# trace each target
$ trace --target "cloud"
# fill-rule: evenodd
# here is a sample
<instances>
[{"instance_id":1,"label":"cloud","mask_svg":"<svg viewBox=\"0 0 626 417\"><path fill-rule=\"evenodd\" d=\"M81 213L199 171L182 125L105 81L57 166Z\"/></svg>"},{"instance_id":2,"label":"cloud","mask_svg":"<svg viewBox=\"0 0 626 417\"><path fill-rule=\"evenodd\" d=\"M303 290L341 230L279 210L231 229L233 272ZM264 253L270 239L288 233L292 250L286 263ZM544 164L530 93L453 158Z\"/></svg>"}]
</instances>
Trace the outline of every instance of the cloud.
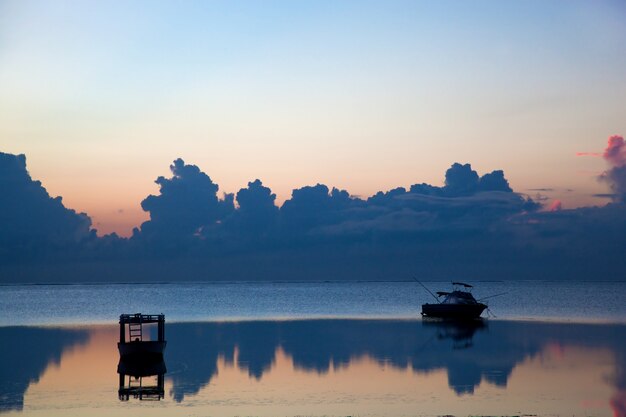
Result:
<instances>
[{"instance_id":1,"label":"cloud","mask_svg":"<svg viewBox=\"0 0 626 417\"><path fill-rule=\"evenodd\" d=\"M604 159L614 167L604 173L599 177L601 181L607 182L615 195L614 200L619 202L626 203L626 145L622 136L614 135L608 138L607 146L603 154Z\"/></svg>"},{"instance_id":2,"label":"cloud","mask_svg":"<svg viewBox=\"0 0 626 417\"><path fill-rule=\"evenodd\" d=\"M603 156L603 154L598 152L576 152L576 156L588 156L599 157Z\"/></svg>"},{"instance_id":3,"label":"cloud","mask_svg":"<svg viewBox=\"0 0 626 417\"><path fill-rule=\"evenodd\" d=\"M19 275L31 280L106 280L283 279L389 279L418 274L432 278L447 278L458 275L471 279L587 277L600 271L603 278L622 277L626 270L617 249L626 246L626 214L621 204L610 204L603 208L549 211L538 211L538 202L512 190L502 170L496 170L480 176L469 164L453 164L446 172L443 186L417 183L408 188L400 187L378 192L366 199L355 197L347 191L319 184L294 189L290 198L279 209L274 192L257 178L236 193L218 197L219 186L198 167L177 159L171 166L171 177L158 177L159 193L143 199L142 206L151 216L128 240L114 235L98 238L90 228L89 218L64 208L60 199L51 199L40 184L31 180L26 170L23 156L3 155L0 161L3 200L0 209L8 226L0 230L5 260L0 263L0 278L14 282ZM9 269L8 253L26 254L38 262L23 264L31 269ZM63 257L47 249L52 246L63 249ZM549 209L560 208L556 201Z\"/></svg>"},{"instance_id":4,"label":"cloud","mask_svg":"<svg viewBox=\"0 0 626 417\"><path fill-rule=\"evenodd\" d=\"M241 239L243 236L257 238L269 232L276 224L278 218L279 210L275 203L276 195L272 193L270 188L263 186L261 180L257 179L248 183L248 187L240 189L236 195L236 199L238 206L238 210L233 210L230 216L226 217L223 223L224 227L231 238Z\"/></svg>"},{"instance_id":5,"label":"cloud","mask_svg":"<svg viewBox=\"0 0 626 417\"><path fill-rule=\"evenodd\" d=\"M444 188L423 183L412 185L408 192L402 187L393 189L387 192L379 192L367 200L368 205L373 205L393 211L404 211L402 216L386 213L377 219L367 218L362 224L377 230L400 230L402 224L406 224L405 231L460 230L478 229L512 214L528 211L533 211L539 208L539 204L512 191L502 171L496 170L481 177L472 169L470 164L461 164L455 163L446 171ZM363 226L357 229L355 219L351 218L349 230L367 230ZM406 223L410 217L412 221Z\"/></svg>"},{"instance_id":6,"label":"cloud","mask_svg":"<svg viewBox=\"0 0 626 417\"><path fill-rule=\"evenodd\" d=\"M39 181L33 181L26 170L26 156L0 153L0 258L12 256L20 257L29 256L39 251L41 247L60 247L77 244L82 241L94 238L95 232L91 230L91 219L84 213L79 214L63 205L61 197L51 198Z\"/></svg>"},{"instance_id":7,"label":"cloud","mask_svg":"<svg viewBox=\"0 0 626 417\"><path fill-rule=\"evenodd\" d=\"M315 227L337 223L345 219L349 214L349 210L362 205L363 201L359 199L352 198L347 191L334 188L330 191L326 185L320 184L313 186L307 186L293 190L291 199L285 201L280 210L281 219L281 232L290 235L302 233L306 233Z\"/></svg>"},{"instance_id":8,"label":"cloud","mask_svg":"<svg viewBox=\"0 0 626 417\"><path fill-rule=\"evenodd\" d=\"M490 191L513 192L508 183L502 170L495 170L480 177L477 172L473 170L470 164L463 164L455 163L445 172L445 187L436 187L425 183L412 185L409 191L414 194L419 194L454 197L470 195L474 194L478 192Z\"/></svg>"},{"instance_id":9,"label":"cloud","mask_svg":"<svg viewBox=\"0 0 626 417\"><path fill-rule=\"evenodd\" d=\"M614 413L614 417L619 417L626 416L626 391L619 391L614 393L610 400L610 405Z\"/></svg>"},{"instance_id":10,"label":"cloud","mask_svg":"<svg viewBox=\"0 0 626 417\"><path fill-rule=\"evenodd\" d=\"M613 135L608 138L606 149L602 153L596 152L578 152L576 156L601 156L613 167L598 176L599 180L608 184L614 194L597 194L594 196L611 196L615 202L626 203L626 144L622 135Z\"/></svg>"},{"instance_id":11,"label":"cloud","mask_svg":"<svg viewBox=\"0 0 626 417\"><path fill-rule=\"evenodd\" d=\"M380 206L386 206L393 205L398 200L395 198L404 195L407 193L406 189L403 187L399 187L393 189L386 192L380 191L375 194L367 199L367 203L370 204ZM419 190L423 193L429 195L441 195L441 188L431 186L427 184L422 184L411 187L411 192L418 187L420 187Z\"/></svg>"},{"instance_id":12,"label":"cloud","mask_svg":"<svg viewBox=\"0 0 626 417\"><path fill-rule=\"evenodd\" d=\"M301 226L307 229L312 236L350 236L392 233L397 234L431 233L436 230L442 233L466 233L471 230L475 231L512 214L534 210L540 206L530 199L526 199L511 190L503 172L499 170L480 176L472 169L470 164L461 164L455 163L445 173L445 187L439 187L423 183L412 185L408 191L403 187L378 192L366 200L351 197L347 192L334 189L330 194L326 186L319 184L314 187L306 187L294 191L293 199L285 202L283 211L293 210L288 227ZM307 218L310 222L304 225Z\"/></svg>"},{"instance_id":13,"label":"cloud","mask_svg":"<svg viewBox=\"0 0 626 417\"><path fill-rule=\"evenodd\" d=\"M602 157L613 166L620 166L626 164L626 147L624 142L624 138L620 135L613 135L608 138L607 146L603 152L576 152L576 156L583 156Z\"/></svg>"},{"instance_id":14,"label":"cloud","mask_svg":"<svg viewBox=\"0 0 626 417\"><path fill-rule=\"evenodd\" d=\"M624 137L617 135L612 135L608 140L607 147L603 154L604 159L606 160L614 166L618 167L626 165L626 146L624 142Z\"/></svg>"},{"instance_id":15,"label":"cloud","mask_svg":"<svg viewBox=\"0 0 626 417\"><path fill-rule=\"evenodd\" d=\"M601 180L607 182L613 192L614 197L614 201L626 203L626 165L622 166L615 167L609 170L600 177Z\"/></svg>"},{"instance_id":16,"label":"cloud","mask_svg":"<svg viewBox=\"0 0 626 417\"><path fill-rule=\"evenodd\" d=\"M482 191L493 191L512 192L508 182L505 178L503 170L496 170L484 175L480 178L479 185L479 189Z\"/></svg>"},{"instance_id":17,"label":"cloud","mask_svg":"<svg viewBox=\"0 0 626 417\"><path fill-rule=\"evenodd\" d=\"M550 205L548 209L548 211L555 212L553 211L558 211L562 210L562 202L559 200L554 200Z\"/></svg>"},{"instance_id":18,"label":"cloud","mask_svg":"<svg viewBox=\"0 0 626 417\"><path fill-rule=\"evenodd\" d=\"M212 226L234 209L232 195L226 195L224 199L220 201L217 196L218 185L212 182L211 178L194 165L188 165L179 157L170 167L172 178L158 177L155 182L160 186L160 194L149 196L141 202L142 209L150 213L150 219L142 224L140 230L135 229L134 238L142 238L155 241L166 241L173 242L199 235L203 228Z\"/></svg>"},{"instance_id":19,"label":"cloud","mask_svg":"<svg viewBox=\"0 0 626 417\"><path fill-rule=\"evenodd\" d=\"M462 165L458 163L454 163L446 172L445 177L445 189L448 194L453 195L457 195L472 194L477 191L479 183L479 177L476 171L472 170L470 164L466 164Z\"/></svg>"},{"instance_id":20,"label":"cloud","mask_svg":"<svg viewBox=\"0 0 626 417\"><path fill-rule=\"evenodd\" d=\"M275 204L276 195L272 193L270 188L263 186L262 182L258 179L248 183L248 188L244 188L240 189L236 196L240 211L243 213L249 213L252 215L259 213L276 213L278 209Z\"/></svg>"}]
</instances>

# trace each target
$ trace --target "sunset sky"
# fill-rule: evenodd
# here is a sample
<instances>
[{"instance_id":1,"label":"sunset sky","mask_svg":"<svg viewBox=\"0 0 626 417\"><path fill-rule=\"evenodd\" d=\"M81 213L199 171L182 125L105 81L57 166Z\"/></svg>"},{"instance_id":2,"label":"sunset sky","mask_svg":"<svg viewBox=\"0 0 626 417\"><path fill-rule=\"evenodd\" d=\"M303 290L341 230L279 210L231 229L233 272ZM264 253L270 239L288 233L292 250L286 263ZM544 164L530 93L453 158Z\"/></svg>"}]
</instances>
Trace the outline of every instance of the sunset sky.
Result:
<instances>
[{"instance_id":1,"label":"sunset sky","mask_svg":"<svg viewBox=\"0 0 626 417\"><path fill-rule=\"evenodd\" d=\"M365 198L379 191L424 182L442 186L444 172L453 162L468 163L482 173L502 168L514 191L561 200L564 208L606 204L609 200L592 196L609 189L596 178L607 168L603 158L575 156L577 152L602 152L610 135L626 135L626 4L622 1L520 1L516 2L414 1L263 1L109 2L0 0L0 152L25 154L32 179L40 180L52 196L62 195L65 206L89 214L100 234L114 231L126 236L147 217L139 205L147 195L157 193L156 177L169 174L169 165L179 157L205 171L224 192L236 192L258 177L277 194L278 205L290 197L292 189L320 182Z\"/></svg>"}]
</instances>

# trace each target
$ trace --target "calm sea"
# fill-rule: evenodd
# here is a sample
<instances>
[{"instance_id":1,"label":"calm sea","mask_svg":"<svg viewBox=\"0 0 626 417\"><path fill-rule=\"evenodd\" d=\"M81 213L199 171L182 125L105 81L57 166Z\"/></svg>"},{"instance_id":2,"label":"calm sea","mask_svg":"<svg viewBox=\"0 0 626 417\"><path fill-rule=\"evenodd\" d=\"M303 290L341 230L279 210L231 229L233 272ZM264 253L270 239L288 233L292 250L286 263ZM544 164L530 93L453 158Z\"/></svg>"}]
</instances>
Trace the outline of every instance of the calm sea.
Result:
<instances>
[{"instance_id":1,"label":"calm sea","mask_svg":"<svg viewBox=\"0 0 626 417\"><path fill-rule=\"evenodd\" d=\"M378 416L401 417L434 416L523 416L626 417L626 283L622 282L474 282L477 299L505 293L488 299L493 319L466 323L424 320L419 317L421 305L432 297L416 282L151 284L0 286L0 415L4 417L161 416ZM165 313L167 320L165 357L153 363L120 360L117 345L119 334L117 318L123 312ZM450 283L424 282L432 291L449 290Z\"/></svg>"},{"instance_id":2,"label":"calm sea","mask_svg":"<svg viewBox=\"0 0 626 417\"><path fill-rule=\"evenodd\" d=\"M422 303L433 301L431 295L416 282L368 282L260 283L238 282L232 283L121 284L105 285L16 285L0 286L0 326L27 325L54 325L115 323L120 313L164 313L169 322L180 322L306 318L419 318ZM490 308L486 315L492 318L570 321L577 322L626 322L626 282L547 282L543 281L491 282L474 282L474 294L477 299L505 293L486 300ZM445 282L423 282L432 292L450 290L451 284Z\"/></svg>"}]
</instances>

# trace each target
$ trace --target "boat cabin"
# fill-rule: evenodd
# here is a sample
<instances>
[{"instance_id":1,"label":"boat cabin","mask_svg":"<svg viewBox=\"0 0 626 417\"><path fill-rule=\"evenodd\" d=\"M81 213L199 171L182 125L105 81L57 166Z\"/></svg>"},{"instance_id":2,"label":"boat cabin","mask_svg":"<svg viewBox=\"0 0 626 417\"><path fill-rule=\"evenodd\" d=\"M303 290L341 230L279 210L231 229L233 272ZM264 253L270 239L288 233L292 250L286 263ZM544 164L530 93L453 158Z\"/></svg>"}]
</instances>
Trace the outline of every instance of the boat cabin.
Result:
<instances>
[{"instance_id":1,"label":"boat cabin","mask_svg":"<svg viewBox=\"0 0 626 417\"><path fill-rule=\"evenodd\" d=\"M131 355L135 356L158 355L162 355L166 345L165 336L165 318L163 314L155 315L137 313L135 314L122 314L119 319L120 329L120 340L118 344L119 352L122 357ZM150 331L156 324L156 341Z\"/></svg>"},{"instance_id":2,"label":"boat cabin","mask_svg":"<svg viewBox=\"0 0 626 417\"><path fill-rule=\"evenodd\" d=\"M446 297L439 303L444 304L476 304L477 302L473 295L471 293L472 285L460 282L452 282L453 288L453 292L447 292L441 291L437 292L437 297Z\"/></svg>"},{"instance_id":3,"label":"boat cabin","mask_svg":"<svg viewBox=\"0 0 626 417\"><path fill-rule=\"evenodd\" d=\"M476 304L477 302L471 293L464 291L451 291L453 292L444 293L445 297L441 302L443 304ZM438 291L438 295L440 294Z\"/></svg>"}]
</instances>

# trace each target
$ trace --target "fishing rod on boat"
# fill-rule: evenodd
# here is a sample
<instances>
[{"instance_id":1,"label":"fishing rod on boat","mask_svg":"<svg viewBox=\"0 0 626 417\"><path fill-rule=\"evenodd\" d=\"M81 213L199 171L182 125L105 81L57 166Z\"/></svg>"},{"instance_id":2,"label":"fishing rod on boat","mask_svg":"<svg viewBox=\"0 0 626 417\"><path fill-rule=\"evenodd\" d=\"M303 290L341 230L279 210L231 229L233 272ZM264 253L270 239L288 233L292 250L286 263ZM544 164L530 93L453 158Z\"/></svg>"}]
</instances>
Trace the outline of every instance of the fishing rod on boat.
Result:
<instances>
[{"instance_id":1,"label":"fishing rod on boat","mask_svg":"<svg viewBox=\"0 0 626 417\"><path fill-rule=\"evenodd\" d=\"M432 296L434 297L438 304L440 301L426 286L414 277L412 278L417 282Z\"/></svg>"},{"instance_id":2,"label":"fishing rod on boat","mask_svg":"<svg viewBox=\"0 0 626 417\"><path fill-rule=\"evenodd\" d=\"M501 293L485 297L478 299L479 302L487 299L503 295L508 294L508 292L504 292L502 293Z\"/></svg>"}]
</instances>

